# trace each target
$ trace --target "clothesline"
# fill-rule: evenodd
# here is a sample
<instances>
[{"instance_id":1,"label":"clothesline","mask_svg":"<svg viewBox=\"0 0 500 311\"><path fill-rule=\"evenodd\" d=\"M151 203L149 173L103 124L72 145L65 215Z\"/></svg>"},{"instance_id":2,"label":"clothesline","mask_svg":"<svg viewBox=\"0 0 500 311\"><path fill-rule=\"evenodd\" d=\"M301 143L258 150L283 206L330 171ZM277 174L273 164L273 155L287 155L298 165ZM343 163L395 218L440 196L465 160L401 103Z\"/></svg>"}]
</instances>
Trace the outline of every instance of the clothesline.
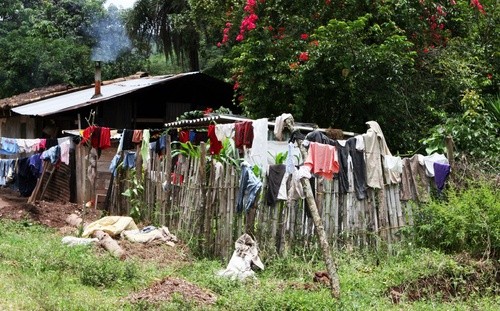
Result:
<instances>
[{"instance_id":1,"label":"clothesline","mask_svg":"<svg viewBox=\"0 0 500 311\"><path fill-rule=\"evenodd\" d=\"M49 139L47 138L40 138L30 139L18 138L0 137L0 155L9 156L14 156L21 155L27 153L43 151L57 145L67 145L68 149L70 148L71 140L70 136L66 136L67 137Z\"/></svg>"}]
</instances>

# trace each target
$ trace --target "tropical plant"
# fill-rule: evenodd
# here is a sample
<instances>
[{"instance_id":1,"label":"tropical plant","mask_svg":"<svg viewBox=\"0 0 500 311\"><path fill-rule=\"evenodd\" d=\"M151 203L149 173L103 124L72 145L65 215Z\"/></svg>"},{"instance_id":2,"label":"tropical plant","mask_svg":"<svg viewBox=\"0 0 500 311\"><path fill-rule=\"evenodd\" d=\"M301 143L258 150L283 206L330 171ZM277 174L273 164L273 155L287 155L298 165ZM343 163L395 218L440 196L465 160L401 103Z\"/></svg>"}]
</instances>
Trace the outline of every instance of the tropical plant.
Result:
<instances>
[{"instance_id":1,"label":"tropical plant","mask_svg":"<svg viewBox=\"0 0 500 311\"><path fill-rule=\"evenodd\" d=\"M134 168L129 170L130 177L128 180L129 188L124 191L122 195L128 198L131 206L130 212L130 216L137 222L141 221L144 215L142 213L145 207L144 192L144 186L141 180L137 175L137 172Z\"/></svg>"}]
</instances>

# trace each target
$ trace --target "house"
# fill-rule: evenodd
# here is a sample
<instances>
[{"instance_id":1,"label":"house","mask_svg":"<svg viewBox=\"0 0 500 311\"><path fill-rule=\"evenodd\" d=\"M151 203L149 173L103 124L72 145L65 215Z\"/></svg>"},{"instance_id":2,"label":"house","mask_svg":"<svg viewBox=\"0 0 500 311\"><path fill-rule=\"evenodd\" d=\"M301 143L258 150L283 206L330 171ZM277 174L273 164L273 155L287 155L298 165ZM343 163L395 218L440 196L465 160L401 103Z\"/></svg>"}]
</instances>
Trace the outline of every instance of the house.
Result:
<instances>
[{"instance_id":1,"label":"house","mask_svg":"<svg viewBox=\"0 0 500 311\"><path fill-rule=\"evenodd\" d=\"M209 108L216 109L222 107L238 110L233 104L233 87L229 84L200 72L192 72L159 76L151 76L141 72L131 76L103 82L100 81L100 68L96 67L96 84L82 87L72 87L63 84L34 90L8 98L0 99L0 137L21 138L58 138L69 130L84 129L92 124L118 129L162 129L165 123L173 121L184 112ZM63 176L52 179L50 183L65 184L70 180L67 190L63 191L63 199L80 202L85 195L80 194L86 183L84 174L77 174L85 168L85 152L77 148L70 156L70 167L62 166ZM110 150L105 155L100 166L98 162L98 173L102 172L103 178L99 179L99 188L107 182L105 163L114 151ZM62 194L58 192L48 196L53 199Z\"/></svg>"},{"instance_id":2,"label":"house","mask_svg":"<svg viewBox=\"0 0 500 311\"><path fill-rule=\"evenodd\" d=\"M200 72L190 72L178 74L159 76L149 76L144 73L101 83L97 80L94 86L73 88L66 85L60 85L37 90L0 100L0 136L5 137L34 138L44 135L51 135L54 129L63 130L87 127L85 119L89 117L91 112L95 112L94 119L95 123L104 126L121 129L126 128L162 128L164 123L174 121L176 117L187 111L198 110L203 110L209 107L215 109L222 106L236 109L232 103L233 97L233 89L229 84Z\"/></svg>"}]
</instances>

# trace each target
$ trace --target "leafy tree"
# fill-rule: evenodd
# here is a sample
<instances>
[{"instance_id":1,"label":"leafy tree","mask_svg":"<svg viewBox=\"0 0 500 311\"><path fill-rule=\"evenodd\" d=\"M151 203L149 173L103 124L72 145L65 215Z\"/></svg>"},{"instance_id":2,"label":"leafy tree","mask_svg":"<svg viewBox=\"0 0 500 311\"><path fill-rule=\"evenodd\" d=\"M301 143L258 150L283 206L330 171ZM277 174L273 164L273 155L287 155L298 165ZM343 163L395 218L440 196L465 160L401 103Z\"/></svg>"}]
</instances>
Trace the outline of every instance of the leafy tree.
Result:
<instances>
[{"instance_id":1,"label":"leafy tree","mask_svg":"<svg viewBox=\"0 0 500 311\"><path fill-rule=\"evenodd\" d=\"M139 0L128 14L127 21L127 26L129 31L140 50L145 55L150 56L153 51L153 47L164 53L167 63L170 58L175 58L182 67L188 67L190 71L195 71L199 70L199 52L200 37L189 14L190 8L190 3L186 0L161 1L157 0ZM183 65L186 60L189 66Z\"/></svg>"},{"instance_id":2,"label":"leafy tree","mask_svg":"<svg viewBox=\"0 0 500 311\"><path fill-rule=\"evenodd\" d=\"M80 85L88 84L93 81L94 71L91 56L92 49L96 44L95 32L90 31L98 20L118 12L104 10L103 0L64 0L34 1L8 0L0 9L0 45L2 50L0 54L0 97L6 97L27 91L34 88L61 83ZM129 51L129 56L120 58L128 62L127 70L119 71L110 71L124 66L110 66L103 74L104 78L131 73L142 67L143 61L139 58L133 57Z\"/></svg>"}]
</instances>

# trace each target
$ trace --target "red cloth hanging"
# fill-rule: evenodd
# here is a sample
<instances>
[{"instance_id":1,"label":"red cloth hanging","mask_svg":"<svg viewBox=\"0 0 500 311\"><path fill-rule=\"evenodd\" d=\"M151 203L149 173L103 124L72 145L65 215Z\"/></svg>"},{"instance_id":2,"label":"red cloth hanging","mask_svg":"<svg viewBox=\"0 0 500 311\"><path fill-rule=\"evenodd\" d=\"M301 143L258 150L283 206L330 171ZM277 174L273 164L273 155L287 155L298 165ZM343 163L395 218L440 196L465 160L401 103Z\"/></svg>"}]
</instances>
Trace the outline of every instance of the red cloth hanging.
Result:
<instances>
[{"instance_id":1,"label":"red cloth hanging","mask_svg":"<svg viewBox=\"0 0 500 311\"><path fill-rule=\"evenodd\" d=\"M208 137L210 140L210 146L209 150L210 154L214 155L218 155L222 149L223 147L221 141L218 140L216 135L215 132L215 125L211 124L208 127Z\"/></svg>"},{"instance_id":2,"label":"red cloth hanging","mask_svg":"<svg viewBox=\"0 0 500 311\"><path fill-rule=\"evenodd\" d=\"M239 122L235 123L235 138L234 136L235 144L236 148L243 148L243 146L247 146L245 147L250 148L252 147L253 137L254 137L253 132L253 128L252 121L241 121L243 122Z\"/></svg>"}]
</instances>

